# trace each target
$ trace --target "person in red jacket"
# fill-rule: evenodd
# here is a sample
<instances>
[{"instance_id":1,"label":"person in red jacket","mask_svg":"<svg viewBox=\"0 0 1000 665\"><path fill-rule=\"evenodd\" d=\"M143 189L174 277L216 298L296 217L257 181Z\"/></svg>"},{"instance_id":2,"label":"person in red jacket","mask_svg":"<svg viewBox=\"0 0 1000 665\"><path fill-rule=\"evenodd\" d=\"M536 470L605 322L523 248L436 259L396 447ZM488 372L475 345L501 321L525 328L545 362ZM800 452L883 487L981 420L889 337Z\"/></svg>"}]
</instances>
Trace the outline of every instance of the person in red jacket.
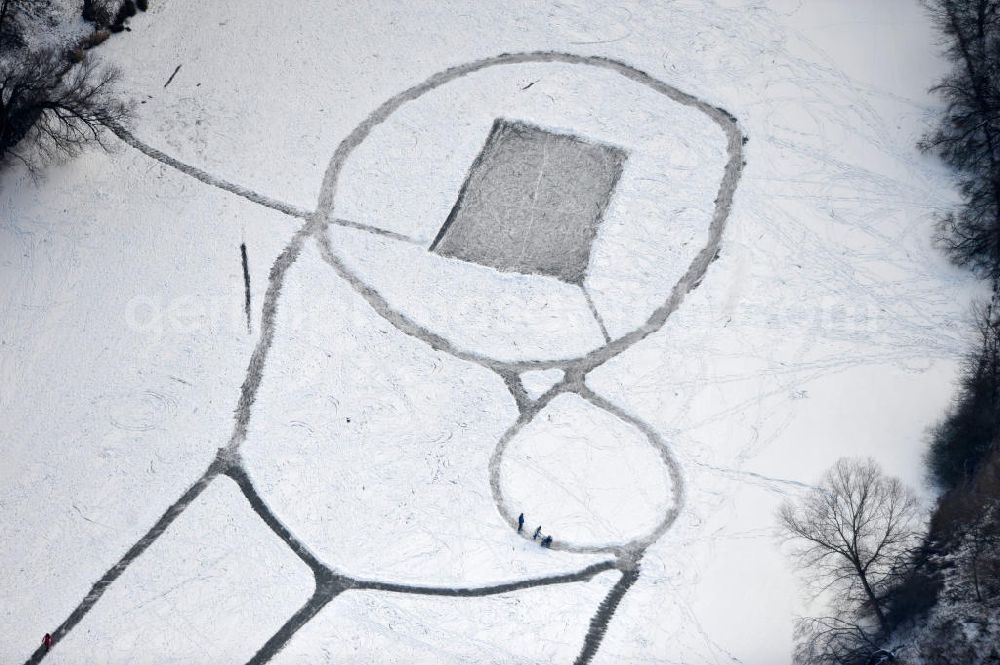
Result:
<instances>
[{"instance_id":1,"label":"person in red jacket","mask_svg":"<svg viewBox=\"0 0 1000 665\"><path fill-rule=\"evenodd\" d=\"M52 647L53 641L52 637L50 633L46 633L43 638L42 643L46 653L50 651L51 647Z\"/></svg>"}]
</instances>

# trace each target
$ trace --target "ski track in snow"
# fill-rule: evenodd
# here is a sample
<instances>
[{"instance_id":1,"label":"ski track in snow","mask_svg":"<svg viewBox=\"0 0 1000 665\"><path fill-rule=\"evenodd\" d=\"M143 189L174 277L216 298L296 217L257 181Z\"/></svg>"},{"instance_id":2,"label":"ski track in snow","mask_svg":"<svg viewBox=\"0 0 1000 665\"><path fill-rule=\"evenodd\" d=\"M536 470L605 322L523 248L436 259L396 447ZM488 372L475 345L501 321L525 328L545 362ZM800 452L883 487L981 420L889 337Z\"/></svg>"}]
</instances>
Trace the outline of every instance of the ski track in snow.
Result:
<instances>
[{"instance_id":1,"label":"ski track in snow","mask_svg":"<svg viewBox=\"0 0 1000 665\"><path fill-rule=\"evenodd\" d=\"M54 646L78 624L112 584L220 474L232 477L259 518L312 570L315 586L312 596L253 656L248 663L267 664L305 624L342 592L366 590L450 597L481 597L546 585L588 581L601 572L617 568L622 575L593 614L576 664L591 662L621 601L640 576L640 561L646 549L669 529L684 504L684 485L680 468L654 428L585 386L586 375L661 328L691 290L697 287L717 252L743 166L743 136L732 114L681 91L619 61L603 57L551 52L531 52L499 55L446 69L385 101L339 144L324 176L316 211L310 212L250 190L178 160L150 146L119 125L109 127L121 140L153 159L212 186L306 222L272 264L262 309L260 337L251 357L235 413L234 433L206 471L91 589L66 620L52 632ZM339 175L348 156L372 131L404 103L462 76L493 66L550 62L579 65L609 70L655 90L675 102L702 111L726 134L728 155L709 231L709 240L663 303L642 326L579 358L567 360L500 361L455 347L450 341L422 327L391 307L381 295L350 272L334 251L325 229L331 224L351 227L413 244L412 238L355 222L331 217ZM287 272L309 238L317 242L324 260L391 325L440 351L495 371L505 382L521 415L501 438L490 461L490 485L499 513L516 529L516 518L504 502L499 483L500 459L509 440L559 394L570 392L640 430L660 454L670 477L675 501L651 533L625 543L583 547L554 540L552 548L581 553L604 552L614 557L577 571L476 587L429 587L347 577L324 563L279 520L256 491L239 455L274 334L277 305ZM534 401L529 398L518 375L521 371L563 369L565 377ZM41 646L26 660L26 665L40 663L47 653Z\"/></svg>"}]
</instances>

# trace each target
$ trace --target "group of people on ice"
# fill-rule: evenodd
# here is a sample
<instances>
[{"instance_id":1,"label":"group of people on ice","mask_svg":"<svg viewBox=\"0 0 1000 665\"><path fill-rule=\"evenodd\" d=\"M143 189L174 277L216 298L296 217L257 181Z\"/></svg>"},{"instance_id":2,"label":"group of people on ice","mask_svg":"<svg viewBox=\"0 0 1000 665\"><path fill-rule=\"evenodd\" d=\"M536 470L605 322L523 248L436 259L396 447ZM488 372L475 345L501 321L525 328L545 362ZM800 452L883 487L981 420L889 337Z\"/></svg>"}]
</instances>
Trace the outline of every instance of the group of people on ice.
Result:
<instances>
[{"instance_id":1,"label":"group of people on ice","mask_svg":"<svg viewBox=\"0 0 1000 665\"><path fill-rule=\"evenodd\" d=\"M551 547L552 541L551 535L546 535L540 540L540 545L545 548ZM522 534L525 520L524 513L521 513L518 518L518 525L517 532ZM541 525L539 525L534 532L532 538L533 541L538 539L541 535Z\"/></svg>"}]
</instances>

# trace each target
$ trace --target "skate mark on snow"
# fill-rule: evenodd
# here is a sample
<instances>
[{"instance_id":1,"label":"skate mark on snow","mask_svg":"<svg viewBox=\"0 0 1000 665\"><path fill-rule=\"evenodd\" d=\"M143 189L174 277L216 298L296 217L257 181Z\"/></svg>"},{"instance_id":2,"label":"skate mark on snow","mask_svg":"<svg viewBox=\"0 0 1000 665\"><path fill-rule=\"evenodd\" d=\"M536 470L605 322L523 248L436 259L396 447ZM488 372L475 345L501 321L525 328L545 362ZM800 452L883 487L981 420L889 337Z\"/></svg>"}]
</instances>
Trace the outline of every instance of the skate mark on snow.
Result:
<instances>
[{"instance_id":1,"label":"skate mark on snow","mask_svg":"<svg viewBox=\"0 0 1000 665\"><path fill-rule=\"evenodd\" d=\"M686 499L684 479L679 466L666 444L655 429L644 421L597 394L584 384L576 393L594 406L611 414L641 431L646 437L648 441L658 452L668 472L674 497L673 504L664 515L660 523L645 537L631 541L621 547L627 551L643 551L665 533L676 519Z\"/></svg>"},{"instance_id":2,"label":"skate mark on snow","mask_svg":"<svg viewBox=\"0 0 1000 665\"><path fill-rule=\"evenodd\" d=\"M588 665L597 652L614 614L625 595L631 587L639 578L639 569L637 567L622 572L622 577L611 589L592 618L580 653L573 665Z\"/></svg>"},{"instance_id":3,"label":"skate mark on snow","mask_svg":"<svg viewBox=\"0 0 1000 665\"><path fill-rule=\"evenodd\" d=\"M598 325L602 335L606 343L610 343L611 339L608 332L605 324L597 309L589 292L585 286L581 284L580 287L593 317Z\"/></svg>"},{"instance_id":4,"label":"skate mark on snow","mask_svg":"<svg viewBox=\"0 0 1000 665\"><path fill-rule=\"evenodd\" d=\"M498 373L502 378L515 401L517 408L522 415L529 407L531 400L526 391L519 375L512 371L502 371Z\"/></svg>"},{"instance_id":5,"label":"skate mark on snow","mask_svg":"<svg viewBox=\"0 0 1000 665\"><path fill-rule=\"evenodd\" d=\"M310 213L305 210L263 195L243 186L232 183L196 167L182 162L143 142L122 126L116 123L109 123L107 127L123 141L151 158L214 187L230 192L258 204L297 218L307 218Z\"/></svg>"},{"instance_id":6,"label":"skate mark on snow","mask_svg":"<svg viewBox=\"0 0 1000 665\"><path fill-rule=\"evenodd\" d=\"M234 463L225 470L225 474L234 480L254 511L265 523L311 570L316 580L338 577L326 566L300 541L277 518L256 491L248 475L239 463Z\"/></svg>"},{"instance_id":7,"label":"skate mark on snow","mask_svg":"<svg viewBox=\"0 0 1000 665\"><path fill-rule=\"evenodd\" d=\"M176 159L140 140L122 126L113 123L106 126L124 142L151 158L209 185L239 196L252 202L272 209L292 217L308 220L313 213L309 211L261 194L244 186L233 183ZM402 234L345 219L329 220L336 225L352 228L401 241L420 245L419 241Z\"/></svg>"},{"instance_id":8,"label":"skate mark on snow","mask_svg":"<svg viewBox=\"0 0 1000 665\"><path fill-rule=\"evenodd\" d=\"M316 590L307 602L291 617L276 632L255 654L247 663L247 665L262 665L270 661L293 637L302 628L331 601L345 589L334 584L325 587L317 583Z\"/></svg>"},{"instance_id":9,"label":"skate mark on snow","mask_svg":"<svg viewBox=\"0 0 1000 665\"><path fill-rule=\"evenodd\" d=\"M287 246L276 259L269 274L268 287L265 293L262 309L260 329L261 333L250 359L246 377L241 387L240 394L235 413L234 429L226 449L231 458L236 459L238 446L245 438L251 408L261 381L267 356L273 341L278 300L286 272L301 252L305 237L309 231L309 222L296 232Z\"/></svg>"},{"instance_id":10,"label":"skate mark on snow","mask_svg":"<svg viewBox=\"0 0 1000 665\"><path fill-rule=\"evenodd\" d=\"M252 310L251 297L250 280L247 251L245 241L240 246L244 282L245 292L244 307L247 325L247 330L248 334L252 334Z\"/></svg>"},{"instance_id":11,"label":"skate mark on snow","mask_svg":"<svg viewBox=\"0 0 1000 665\"><path fill-rule=\"evenodd\" d=\"M593 564L578 572L478 587L427 587L370 580L354 580L344 576L318 581L313 595L258 651L246 665L262 665L268 662L282 650L298 631L302 628L328 604L344 591L377 591L418 595L452 597L484 597L547 585L590 581L596 575L619 567L614 560Z\"/></svg>"},{"instance_id":12,"label":"skate mark on snow","mask_svg":"<svg viewBox=\"0 0 1000 665\"><path fill-rule=\"evenodd\" d=\"M685 501L685 489L683 476L677 463L664 441L651 426L595 393L585 385L583 375L575 374L566 377L538 399L521 410L521 415L499 440L489 463L490 487L496 505L504 520L516 529L516 513L507 505L502 491L500 479L502 458L511 440L545 408L555 397L563 393L574 393L595 407L613 415L624 422L638 429L658 452L667 472L673 495L673 503L661 519L648 534L625 542L583 546L554 539L550 548L580 554L609 553L618 556L640 556L643 551L665 533L676 519ZM528 534L521 534L526 539Z\"/></svg>"},{"instance_id":13,"label":"skate mark on snow","mask_svg":"<svg viewBox=\"0 0 1000 665\"><path fill-rule=\"evenodd\" d=\"M763 486L780 494L786 494L784 487L794 490L812 490L819 489L815 486L798 480L778 478L754 472L711 465L702 462L694 461L696 465L714 472L729 476L744 482Z\"/></svg>"},{"instance_id":14,"label":"skate mark on snow","mask_svg":"<svg viewBox=\"0 0 1000 665\"><path fill-rule=\"evenodd\" d=\"M364 580L355 580L352 590L371 590L433 596L462 597L480 597L500 594L547 585L589 581L599 573L618 568L618 563L614 559L594 564L574 573L568 573L479 587L432 587Z\"/></svg>"},{"instance_id":15,"label":"skate mark on snow","mask_svg":"<svg viewBox=\"0 0 1000 665\"><path fill-rule=\"evenodd\" d=\"M341 218L336 218L329 221L335 225L351 228L400 241L419 246L423 246L422 242L418 240L400 233Z\"/></svg>"}]
</instances>

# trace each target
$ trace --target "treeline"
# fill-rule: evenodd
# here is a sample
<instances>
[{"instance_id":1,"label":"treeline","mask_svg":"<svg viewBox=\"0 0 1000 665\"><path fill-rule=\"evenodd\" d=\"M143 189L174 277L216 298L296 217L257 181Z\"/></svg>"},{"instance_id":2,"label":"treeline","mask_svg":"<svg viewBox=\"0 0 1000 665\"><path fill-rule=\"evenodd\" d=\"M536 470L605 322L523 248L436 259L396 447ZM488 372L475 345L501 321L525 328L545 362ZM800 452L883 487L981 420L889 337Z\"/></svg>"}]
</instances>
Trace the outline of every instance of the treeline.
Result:
<instances>
[{"instance_id":1,"label":"treeline","mask_svg":"<svg viewBox=\"0 0 1000 665\"><path fill-rule=\"evenodd\" d=\"M91 143L100 143L103 129L109 124L127 121L131 107L122 101L116 87L120 75L116 68L97 65L88 52L103 42L114 32L125 30L127 20L148 5L145 1L137 3L133 0L83 0L80 13L93 29L74 43L64 45L38 44L36 39L55 18L50 0L0 0L0 167L11 161L19 161L32 170L51 160L74 155Z\"/></svg>"},{"instance_id":2,"label":"treeline","mask_svg":"<svg viewBox=\"0 0 1000 665\"><path fill-rule=\"evenodd\" d=\"M866 461L841 461L810 496L783 507L778 521L796 545L795 553L833 596L827 617L800 620L796 635L796 662L808 665L873 665L890 662L924 665L1000 665L1000 0L922 0L943 40L951 71L933 90L945 103L944 112L919 147L943 159L955 172L962 203L938 219L937 240L951 261L991 282L992 298L973 307L973 337L963 361L956 394L946 414L930 432L925 461L928 477L941 493L925 529L915 529L904 490L885 490L896 482Z\"/></svg>"},{"instance_id":3,"label":"treeline","mask_svg":"<svg viewBox=\"0 0 1000 665\"><path fill-rule=\"evenodd\" d=\"M931 432L926 461L930 478L943 492L932 514L926 539L914 558L912 573L894 592L894 622L898 632L912 630L912 649L927 663L1000 663L1000 0L925 0L926 7L945 42L945 54L953 66L946 79L933 88L947 104L935 129L921 142L921 148L942 158L957 174L962 203L939 220L938 240L952 261L988 279L993 289L991 300L974 306L974 343L963 360L957 393L948 412Z\"/></svg>"},{"instance_id":4,"label":"treeline","mask_svg":"<svg viewBox=\"0 0 1000 665\"><path fill-rule=\"evenodd\" d=\"M951 490L968 483L988 457L996 438L1000 400L1000 361L998 291L1000 284L1000 0L930 0L927 5L936 25L947 40L946 54L954 66L949 77L934 88L948 104L936 129L922 142L921 147L940 156L958 175L963 204L940 219L938 239L954 263L972 269L992 282L993 292L992 302L978 307L975 316L978 332L977 347L965 359L959 393L950 413L933 432L928 462L933 479L944 489Z\"/></svg>"}]
</instances>

